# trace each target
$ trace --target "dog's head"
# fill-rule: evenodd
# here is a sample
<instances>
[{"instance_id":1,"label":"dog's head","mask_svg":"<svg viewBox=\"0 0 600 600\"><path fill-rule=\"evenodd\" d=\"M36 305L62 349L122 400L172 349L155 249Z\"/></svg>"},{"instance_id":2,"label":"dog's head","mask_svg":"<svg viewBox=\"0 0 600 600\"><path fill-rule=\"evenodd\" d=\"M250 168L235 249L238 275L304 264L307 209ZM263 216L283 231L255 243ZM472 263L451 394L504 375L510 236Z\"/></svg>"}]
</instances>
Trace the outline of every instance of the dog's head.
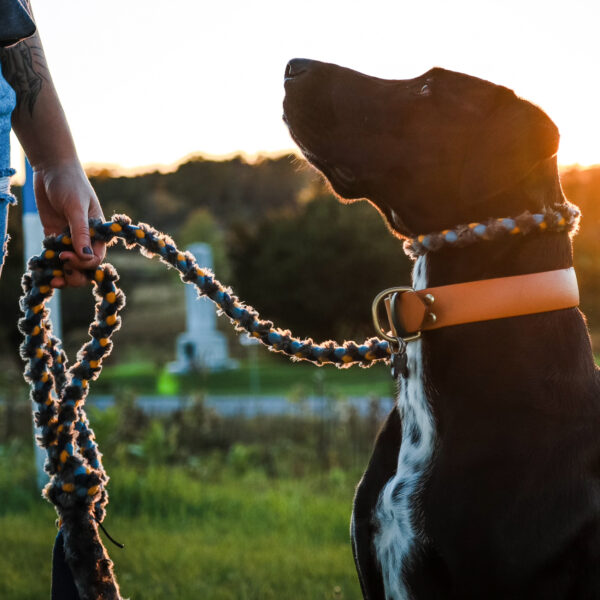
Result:
<instances>
[{"instance_id":1,"label":"dog's head","mask_svg":"<svg viewBox=\"0 0 600 600\"><path fill-rule=\"evenodd\" d=\"M559 138L557 128L542 110L517 96L511 90L474 77L438 68L432 69L421 76L406 80L386 80L368 76L340 66L304 59L294 59L288 63L285 73L284 119L292 136L308 160L325 175L338 195L347 200L367 198L381 211L393 231L402 235L424 233L494 216L501 217L540 207L523 205L506 206L506 192L514 189L540 165L556 155Z\"/></svg>"}]
</instances>

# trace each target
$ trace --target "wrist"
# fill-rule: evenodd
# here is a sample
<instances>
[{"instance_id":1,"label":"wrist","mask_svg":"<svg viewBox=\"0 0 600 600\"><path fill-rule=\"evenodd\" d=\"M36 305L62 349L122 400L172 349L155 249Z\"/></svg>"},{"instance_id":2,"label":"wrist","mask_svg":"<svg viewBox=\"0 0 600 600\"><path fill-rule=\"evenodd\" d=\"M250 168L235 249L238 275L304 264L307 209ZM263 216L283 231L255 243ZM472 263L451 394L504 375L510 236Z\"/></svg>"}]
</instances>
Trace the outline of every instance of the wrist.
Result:
<instances>
[{"instance_id":1,"label":"wrist","mask_svg":"<svg viewBox=\"0 0 600 600\"><path fill-rule=\"evenodd\" d=\"M45 174L55 171L78 171L82 173L85 173L82 165L77 155L55 156L46 160L41 159L34 162L30 160L31 167L34 173Z\"/></svg>"}]
</instances>

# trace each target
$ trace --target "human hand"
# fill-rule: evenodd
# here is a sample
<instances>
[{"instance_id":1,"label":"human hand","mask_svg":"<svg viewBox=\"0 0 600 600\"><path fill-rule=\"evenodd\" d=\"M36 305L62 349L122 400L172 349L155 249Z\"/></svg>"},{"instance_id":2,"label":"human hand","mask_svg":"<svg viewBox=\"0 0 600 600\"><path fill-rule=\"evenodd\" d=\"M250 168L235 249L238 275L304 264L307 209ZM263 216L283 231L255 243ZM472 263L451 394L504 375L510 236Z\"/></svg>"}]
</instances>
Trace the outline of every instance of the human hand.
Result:
<instances>
[{"instance_id":1,"label":"human hand","mask_svg":"<svg viewBox=\"0 0 600 600\"><path fill-rule=\"evenodd\" d=\"M88 218L96 218L105 219L98 199L79 161L75 160L37 169L34 167L34 187L37 206L45 235L62 233L68 224L70 228L74 251L66 250L58 255L64 263L63 270L65 276L53 278L51 282L52 287L61 288L65 286L83 286L88 281L83 272L97 267L102 261L105 255L105 243L96 242L92 245L90 240Z\"/></svg>"}]
</instances>

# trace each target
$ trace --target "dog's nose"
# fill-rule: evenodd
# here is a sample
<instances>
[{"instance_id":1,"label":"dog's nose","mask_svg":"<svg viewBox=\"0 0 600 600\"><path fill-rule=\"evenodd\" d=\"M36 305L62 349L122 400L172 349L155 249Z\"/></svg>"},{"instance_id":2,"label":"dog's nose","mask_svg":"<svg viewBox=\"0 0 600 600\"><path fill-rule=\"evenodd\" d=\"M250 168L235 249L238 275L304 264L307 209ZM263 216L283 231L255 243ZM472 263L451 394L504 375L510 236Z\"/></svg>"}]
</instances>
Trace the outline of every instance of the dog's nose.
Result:
<instances>
[{"instance_id":1,"label":"dog's nose","mask_svg":"<svg viewBox=\"0 0 600 600\"><path fill-rule=\"evenodd\" d=\"M296 77L307 71L313 61L309 59L299 58L294 58L288 62L285 71L285 79L291 79Z\"/></svg>"}]
</instances>

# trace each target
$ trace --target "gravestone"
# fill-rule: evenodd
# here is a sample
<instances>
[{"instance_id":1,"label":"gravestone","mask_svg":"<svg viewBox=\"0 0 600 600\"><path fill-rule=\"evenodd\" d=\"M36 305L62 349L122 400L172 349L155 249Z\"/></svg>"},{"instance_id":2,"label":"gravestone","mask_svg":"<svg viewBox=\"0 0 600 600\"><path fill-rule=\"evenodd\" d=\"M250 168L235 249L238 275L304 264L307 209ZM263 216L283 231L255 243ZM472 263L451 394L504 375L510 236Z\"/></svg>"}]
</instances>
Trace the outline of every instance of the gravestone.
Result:
<instances>
[{"instance_id":1,"label":"gravestone","mask_svg":"<svg viewBox=\"0 0 600 600\"><path fill-rule=\"evenodd\" d=\"M198 296L196 287L192 285L185 285L186 301L186 331L177 337L176 346L176 361L169 364L169 372L182 374L200 370L206 370L210 371L234 368L237 362L229 358L228 352L227 341L224 335L216 329L216 306L207 298ZM210 245L203 243L195 243L187 248L194 256L200 268L213 268L212 253Z\"/></svg>"}]
</instances>

